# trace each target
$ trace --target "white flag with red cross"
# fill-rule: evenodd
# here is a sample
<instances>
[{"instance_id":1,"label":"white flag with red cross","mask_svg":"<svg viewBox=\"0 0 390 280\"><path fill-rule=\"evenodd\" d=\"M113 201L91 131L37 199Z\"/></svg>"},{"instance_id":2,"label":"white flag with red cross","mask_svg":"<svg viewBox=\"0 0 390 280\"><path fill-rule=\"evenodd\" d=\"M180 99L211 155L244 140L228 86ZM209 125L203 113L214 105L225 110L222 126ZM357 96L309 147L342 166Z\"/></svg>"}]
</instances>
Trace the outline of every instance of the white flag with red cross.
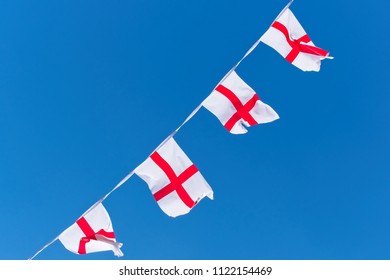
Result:
<instances>
[{"instance_id":1,"label":"white flag with red cross","mask_svg":"<svg viewBox=\"0 0 390 280\"><path fill-rule=\"evenodd\" d=\"M162 210L169 216L174 217L188 213L202 198L206 196L213 200L213 191L207 182L195 166L172 137L167 142L154 152L140 165L136 168L134 172L147 183L155 199Z\"/></svg>"},{"instance_id":2,"label":"white flag with red cross","mask_svg":"<svg viewBox=\"0 0 390 280\"><path fill-rule=\"evenodd\" d=\"M228 131L234 134L242 134L247 132L245 126L248 127L258 124L271 122L279 118L278 114L268 105L261 101L255 91L240 78L234 70L225 79L222 83L217 86L213 91L202 103L203 106L216 116Z\"/></svg>"},{"instance_id":3,"label":"white flag with red cross","mask_svg":"<svg viewBox=\"0 0 390 280\"><path fill-rule=\"evenodd\" d=\"M260 40L264 43L273 48L289 62L304 71L320 71L321 60L332 57L329 56L329 52L315 46L297 19L289 8L286 8L272 24L270 28L264 33Z\"/></svg>"},{"instance_id":4,"label":"white flag with red cross","mask_svg":"<svg viewBox=\"0 0 390 280\"><path fill-rule=\"evenodd\" d=\"M66 249L77 254L85 254L94 252L107 251L112 250L115 256L124 256L120 249L123 244L116 242L115 236L109 215L103 205L99 203L86 214L77 220L75 223L60 234L59 239Z\"/></svg>"}]
</instances>

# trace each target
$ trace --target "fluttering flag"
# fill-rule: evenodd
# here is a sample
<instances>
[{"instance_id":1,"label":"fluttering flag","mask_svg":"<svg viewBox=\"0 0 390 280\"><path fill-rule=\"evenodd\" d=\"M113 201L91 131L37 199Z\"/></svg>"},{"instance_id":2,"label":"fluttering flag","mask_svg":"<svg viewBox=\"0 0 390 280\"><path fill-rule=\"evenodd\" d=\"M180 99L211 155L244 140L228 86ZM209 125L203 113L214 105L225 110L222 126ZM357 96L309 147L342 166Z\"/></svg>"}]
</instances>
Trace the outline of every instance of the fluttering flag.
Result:
<instances>
[{"instance_id":1,"label":"fluttering flag","mask_svg":"<svg viewBox=\"0 0 390 280\"><path fill-rule=\"evenodd\" d=\"M268 105L261 101L255 91L240 78L235 71L232 71L226 79L214 89L212 93L202 102L202 106L207 109L216 116L228 131L233 134L243 134L247 132L247 130L244 126L249 127L258 124L271 122L279 118L278 114Z\"/></svg>"},{"instance_id":2,"label":"fluttering flag","mask_svg":"<svg viewBox=\"0 0 390 280\"><path fill-rule=\"evenodd\" d=\"M282 13L277 20L273 22L271 26L263 35L260 40L262 42L273 48L289 62L304 71L320 71L321 60L332 57L329 56L329 52L315 46L297 19L289 8L286 8Z\"/></svg>"},{"instance_id":3,"label":"fluttering flag","mask_svg":"<svg viewBox=\"0 0 390 280\"><path fill-rule=\"evenodd\" d=\"M172 217L176 217L180 215L187 214L202 198L206 196L213 200L213 191L202 175L173 138L171 138L158 149L140 165L136 168L134 172L147 183L155 199L162 210L168 215Z\"/></svg>"},{"instance_id":4,"label":"fluttering flag","mask_svg":"<svg viewBox=\"0 0 390 280\"><path fill-rule=\"evenodd\" d=\"M112 250L115 256L121 257L123 254L120 249L123 244L116 242L115 236L109 215L103 205L100 203L86 214L79 219L71 226L64 231L59 237L59 239L66 249L77 254L85 254L95 252L107 251Z\"/></svg>"}]
</instances>

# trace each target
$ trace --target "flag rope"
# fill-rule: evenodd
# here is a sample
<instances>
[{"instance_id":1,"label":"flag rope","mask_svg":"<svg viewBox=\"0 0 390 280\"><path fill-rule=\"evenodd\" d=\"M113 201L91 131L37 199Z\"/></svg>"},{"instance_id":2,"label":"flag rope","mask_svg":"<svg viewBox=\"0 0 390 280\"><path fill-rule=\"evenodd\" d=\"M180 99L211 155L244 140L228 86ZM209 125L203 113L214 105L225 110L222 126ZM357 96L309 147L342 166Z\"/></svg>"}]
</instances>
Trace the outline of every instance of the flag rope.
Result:
<instances>
[{"instance_id":1,"label":"flag rope","mask_svg":"<svg viewBox=\"0 0 390 280\"><path fill-rule=\"evenodd\" d=\"M119 182L114 188L101 198L79 217L79 219L87 214L95 208L99 204L103 202L106 198L130 179L135 173L135 168ZM150 156L174 136L175 136L180 129L191 119L195 116L197 112L201 109L203 101L186 117L186 119L180 124L181 125L177 128L166 138L157 146L149 156ZM244 55L228 72L217 84L213 89L211 93L216 89L218 85L222 83L241 63L255 49L261 41L261 36L248 50ZM48 247L56 241L62 233L62 231L58 236L51 241L45 245L37 252L31 257L27 260L32 260L39 254ZM294 0L291 0L284 8L279 14L274 21L276 21L283 12L291 5Z\"/></svg>"}]
</instances>

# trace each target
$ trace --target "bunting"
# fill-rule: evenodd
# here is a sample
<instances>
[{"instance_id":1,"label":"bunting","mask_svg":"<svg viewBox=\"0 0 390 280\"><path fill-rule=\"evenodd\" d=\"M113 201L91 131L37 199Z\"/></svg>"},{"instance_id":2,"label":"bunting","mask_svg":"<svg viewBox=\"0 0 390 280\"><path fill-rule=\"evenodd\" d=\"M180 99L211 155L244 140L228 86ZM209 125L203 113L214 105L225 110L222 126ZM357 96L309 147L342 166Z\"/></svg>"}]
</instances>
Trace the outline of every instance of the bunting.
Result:
<instances>
[{"instance_id":1,"label":"bunting","mask_svg":"<svg viewBox=\"0 0 390 280\"><path fill-rule=\"evenodd\" d=\"M242 61L262 42L273 48L283 56L288 61L304 71L319 71L321 60L325 58L330 58L328 52L315 46L289 8L291 1L282 11L270 27L221 80L206 99L186 118L184 122L165 139L150 155L147 159L127 175L108 193L97 202L71 226L33 255L30 259L34 259L37 255L54 242L58 240L70 251L76 254L84 254L112 250L115 256L123 256L121 249L122 244L117 242L110 218L102 203L109 195L126 182L135 174L146 182L155 200L163 212L169 216L175 217L189 213L205 196L213 200L213 191L203 176L173 138L180 128L194 116L202 106L215 115L226 129L233 134L243 134L247 132L247 127L271 122L279 118L278 114L268 105L262 102L254 90L239 77L235 70Z\"/></svg>"}]
</instances>

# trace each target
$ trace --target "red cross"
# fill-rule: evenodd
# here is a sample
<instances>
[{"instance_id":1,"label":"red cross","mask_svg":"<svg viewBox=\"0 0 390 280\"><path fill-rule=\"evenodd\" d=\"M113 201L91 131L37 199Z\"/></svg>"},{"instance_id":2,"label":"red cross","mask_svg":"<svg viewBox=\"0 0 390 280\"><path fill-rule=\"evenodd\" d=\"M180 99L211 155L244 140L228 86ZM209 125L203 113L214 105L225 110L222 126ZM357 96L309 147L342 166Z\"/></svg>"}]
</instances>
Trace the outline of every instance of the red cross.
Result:
<instances>
[{"instance_id":1,"label":"red cross","mask_svg":"<svg viewBox=\"0 0 390 280\"><path fill-rule=\"evenodd\" d=\"M158 201L172 192L175 191L186 206L190 208L194 207L196 203L192 199L186 191L182 185L186 181L196 173L199 171L194 164L191 165L178 176L177 176L172 168L161 156L158 152L154 152L150 157L163 171L166 175L170 181L170 183L155 193L153 195L156 201Z\"/></svg>"},{"instance_id":2,"label":"red cross","mask_svg":"<svg viewBox=\"0 0 390 280\"><path fill-rule=\"evenodd\" d=\"M106 232L105 230L101 229L99 231L95 232L94 231L84 217L81 217L80 219L76 221L77 224L85 235L85 237L82 237L80 240L78 252L80 254L86 254L86 243L90 242L90 240L97 240L96 235L97 234L104 236L108 238L115 238L114 232Z\"/></svg>"},{"instance_id":3,"label":"red cross","mask_svg":"<svg viewBox=\"0 0 390 280\"><path fill-rule=\"evenodd\" d=\"M311 41L311 40L307 34L297 39L291 39L289 33L288 29L282 23L275 21L272 25L275 29L279 30L285 37L288 43L291 47L292 49L289 54L284 58L291 63L293 62L300 52L326 57L328 54L328 52L322 49L317 47L304 44L300 44L303 42L303 43L307 43Z\"/></svg>"},{"instance_id":4,"label":"red cross","mask_svg":"<svg viewBox=\"0 0 390 280\"><path fill-rule=\"evenodd\" d=\"M259 99L259 98L255 93L252 97L247 103L243 104L237 96L231 90L220 84L215 90L225 96L232 104L235 108L237 110L225 124L224 127L230 131L237 122L242 119L244 120L251 126L258 124L256 120L251 116L249 112L253 109Z\"/></svg>"}]
</instances>

